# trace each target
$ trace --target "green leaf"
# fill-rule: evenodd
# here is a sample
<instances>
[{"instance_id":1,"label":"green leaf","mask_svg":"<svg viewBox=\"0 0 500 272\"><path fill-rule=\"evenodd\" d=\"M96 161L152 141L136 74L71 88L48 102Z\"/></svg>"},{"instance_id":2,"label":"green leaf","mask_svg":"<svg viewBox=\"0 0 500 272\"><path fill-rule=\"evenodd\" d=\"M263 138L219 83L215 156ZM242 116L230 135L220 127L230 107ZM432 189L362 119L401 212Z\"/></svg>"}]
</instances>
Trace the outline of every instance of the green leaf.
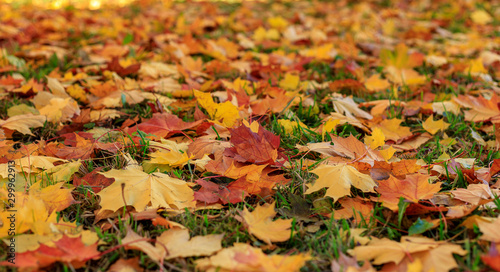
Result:
<instances>
[{"instance_id":1,"label":"green leaf","mask_svg":"<svg viewBox=\"0 0 500 272\"><path fill-rule=\"evenodd\" d=\"M9 63L15 66L20 69L24 69L26 68L26 64L25 60L15 57L17 56L10 55L6 55L5 57Z\"/></svg>"},{"instance_id":2,"label":"green leaf","mask_svg":"<svg viewBox=\"0 0 500 272\"><path fill-rule=\"evenodd\" d=\"M422 221L419 217L416 222L409 228L409 235L414 235L423 233L433 227L433 224L427 221L423 220Z\"/></svg>"},{"instance_id":3,"label":"green leaf","mask_svg":"<svg viewBox=\"0 0 500 272\"><path fill-rule=\"evenodd\" d=\"M133 34L129 33L124 37L124 38L122 42L123 45L126 45L132 42L134 38Z\"/></svg>"},{"instance_id":4,"label":"green leaf","mask_svg":"<svg viewBox=\"0 0 500 272\"><path fill-rule=\"evenodd\" d=\"M405 212L408 206L409 206L409 202L406 202L404 198L402 197L401 196L398 205L398 226L401 227L401 223Z\"/></svg>"}]
</instances>

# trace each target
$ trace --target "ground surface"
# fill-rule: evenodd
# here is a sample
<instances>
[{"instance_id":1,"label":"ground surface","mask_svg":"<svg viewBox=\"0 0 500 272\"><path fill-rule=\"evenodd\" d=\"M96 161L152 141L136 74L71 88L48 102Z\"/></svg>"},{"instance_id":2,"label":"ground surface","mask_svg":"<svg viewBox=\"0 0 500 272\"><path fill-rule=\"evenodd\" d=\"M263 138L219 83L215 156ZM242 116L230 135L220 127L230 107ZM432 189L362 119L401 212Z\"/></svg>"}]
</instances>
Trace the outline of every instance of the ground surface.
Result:
<instances>
[{"instance_id":1,"label":"ground surface","mask_svg":"<svg viewBox=\"0 0 500 272\"><path fill-rule=\"evenodd\" d=\"M363 2L355 1L233 4L217 3L143 2L126 6L87 10L69 6L54 10L0 3L0 158L1 198L5 205L0 213L1 263L31 271L305 271L499 271L500 205L496 175L500 172L500 87L500 10L498 1L392 1Z\"/></svg>"}]
</instances>

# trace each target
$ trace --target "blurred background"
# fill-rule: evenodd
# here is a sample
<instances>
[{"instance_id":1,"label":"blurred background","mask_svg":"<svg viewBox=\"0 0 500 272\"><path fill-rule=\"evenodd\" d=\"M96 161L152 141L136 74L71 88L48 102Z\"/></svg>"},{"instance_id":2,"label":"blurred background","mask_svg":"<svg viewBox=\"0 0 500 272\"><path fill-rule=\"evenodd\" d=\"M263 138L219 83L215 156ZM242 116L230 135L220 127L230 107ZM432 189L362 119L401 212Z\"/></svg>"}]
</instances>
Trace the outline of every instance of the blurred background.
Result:
<instances>
[{"instance_id":1,"label":"blurred background","mask_svg":"<svg viewBox=\"0 0 500 272\"><path fill-rule=\"evenodd\" d=\"M86 9L99 9L107 7L119 7L128 5L132 3L136 2L141 5L155 2L163 2L167 4L175 1L173 0L0 0L0 4L9 4L14 6L31 5L47 9L58 9L70 7ZM249 2L259 2L259 0L208 0L208 2L240 2L244 1ZM207 2L207 0L187 0L193 2ZM187 2L184 0L174 0L177 2ZM290 2L294 0L289 0L287 1L281 1L284 2ZM260 2L268 2L265 0L260 0Z\"/></svg>"}]
</instances>

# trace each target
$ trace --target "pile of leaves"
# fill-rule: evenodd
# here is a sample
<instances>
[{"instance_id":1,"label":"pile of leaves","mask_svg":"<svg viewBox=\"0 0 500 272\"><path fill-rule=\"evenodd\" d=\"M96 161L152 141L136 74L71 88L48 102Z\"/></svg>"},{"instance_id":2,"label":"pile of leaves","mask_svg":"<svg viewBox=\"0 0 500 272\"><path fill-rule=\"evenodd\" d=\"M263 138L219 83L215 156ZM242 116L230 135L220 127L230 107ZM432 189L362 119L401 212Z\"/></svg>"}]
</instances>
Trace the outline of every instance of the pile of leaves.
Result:
<instances>
[{"instance_id":1,"label":"pile of leaves","mask_svg":"<svg viewBox=\"0 0 500 272\"><path fill-rule=\"evenodd\" d=\"M3 204L0 210L1 266L24 271L348 271L500 271L500 183L496 180L500 170L500 3L496 1L341 1L211 3L205 2L142 1L127 6L89 10L69 7L48 11L29 5L0 4L0 195ZM15 244L15 260L10 254L11 242Z\"/></svg>"}]
</instances>

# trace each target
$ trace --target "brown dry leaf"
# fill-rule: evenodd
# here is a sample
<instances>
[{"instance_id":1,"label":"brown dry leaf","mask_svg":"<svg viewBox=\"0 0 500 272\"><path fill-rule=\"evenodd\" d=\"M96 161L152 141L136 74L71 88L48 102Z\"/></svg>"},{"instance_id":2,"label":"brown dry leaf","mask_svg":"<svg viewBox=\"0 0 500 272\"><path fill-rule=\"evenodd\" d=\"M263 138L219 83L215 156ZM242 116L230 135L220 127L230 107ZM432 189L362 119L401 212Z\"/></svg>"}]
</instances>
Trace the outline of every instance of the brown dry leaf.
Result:
<instances>
[{"instance_id":1,"label":"brown dry leaf","mask_svg":"<svg viewBox=\"0 0 500 272\"><path fill-rule=\"evenodd\" d=\"M332 100L333 106L336 112L337 112L346 116L350 118L354 118L358 117L370 120L374 117L370 115L370 114L364 111L359 108L358 104L356 104L352 98L353 97L347 97L343 98L341 97L337 97Z\"/></svg>"},{"instance_id":2,"label":"brown dry leaf","mask_svg":"<svg viewBox=\"0 0 500 272\"><path fill-rule=\"evenodd\" d=\"M241 211L241 215L247 228L249 233L255 236L268 244L275 242L284 242L291 238L291 225L292 219L280 219L272 221L276 214L274 208L276 203L266 204L262 206L257 206L253 212L249 212L246 207Z\"/></svg>"}]
</instances>

